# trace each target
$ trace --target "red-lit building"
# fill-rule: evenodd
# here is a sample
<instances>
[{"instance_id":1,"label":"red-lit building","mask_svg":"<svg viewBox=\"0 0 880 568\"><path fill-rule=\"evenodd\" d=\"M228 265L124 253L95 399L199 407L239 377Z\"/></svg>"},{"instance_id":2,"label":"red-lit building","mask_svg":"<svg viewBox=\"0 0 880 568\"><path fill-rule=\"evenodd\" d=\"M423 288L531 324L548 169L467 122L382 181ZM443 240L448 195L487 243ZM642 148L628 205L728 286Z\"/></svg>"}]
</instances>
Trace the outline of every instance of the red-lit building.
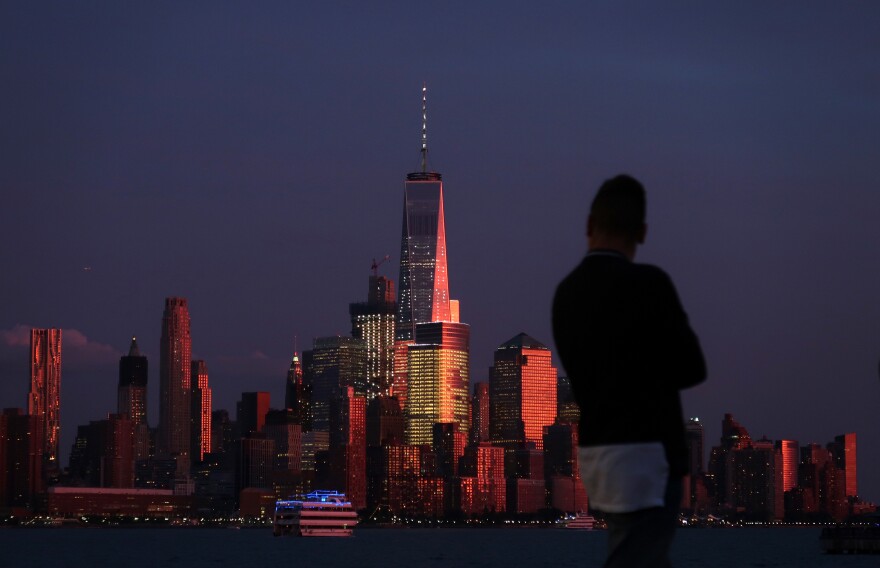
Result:
<instances>
[{"instance_id":1,"label":"red-lit building","mask_svg":"<svg viewBox=\"0 0 880 568\"><path fill-rule=\"evenodd\" d=\"M845 493L847 497L855 497L858 495L857 472L857 439L855 433L849 433L837 436L829 446L837 468L843 470L845 481Z\"/></svg>"},{"instance_id":2,"label":"red-lit building","mask_svg":"<svg viewBox=\"0 0 880 568\"><path fill-rule=\"evenodd\" d=\"M356 394L355 387L343 387L340 396L333 400L330 409L330 480L334 488L343 491L355 509L366 508L366 397Z\"/></svg>"},{"instance_id":3,"label":"red-lit building","mask_svg":"<svg viewBox=\"0 0 880 568\"><path fill-rule=\"evenodd\" d=\"M538 449L542 449L544 428L555 423L557 412L557 370L552 364L551 351L545 346L523 332L496 348L494 359L494 364L490 371L490 437L493 442L511 447L522 442L533 442Z\"/></svg>"},{"instance_id":4,"label":"red-lit building","mask_svg":"<svg viewBox=\"0 0 880 568\"><path fill-rule=\"evenodd\" d=\"M60 410L62 329L32 329L30 343L30 386L28 394L28 415L39 416L42 423L40 430L43 457L47 470L59 470Z\"/></svg>"},{"instance_id":5,"label":"red-lit building","mask_svg":"<svg viewBox=\"0 0 880 568\"><path fill-rule=\"evenodd\" d=\"M194 462L202 461L204 454L211 452L212 391L209 385L208 367L203 359L191 362L191 383L192 387L191 400L191 413L192 425L191 429L192 439L191 445Z\"/></svg>"},{"instance_id":6,"label":"red-lit building","mask_svg":"<svg viewBox=\"0 0 880 568\"><path fill-rule=\"evenodd\" d=\"M168 297L165 302L160 343L160 367L159 371L160 387L160 415L158 428L157 453L161 458L181 457L180 468L187 468L192 457L191 441L191 397L192 393L191 374L191 355L192 345L190 331L190 318L186 298Z\"/></svg>"},{"instance_id":7,"label":"red-lit building","mask_svg":"<svg viewBox=\"0 0 880 568\"><path fill-rule=\"evenodd\" d=\"M464 515L482 514L486 512L505 512L507 508L507 487L504 475L504 461L505 451L503 447L494 446L489 443L482 443L477 445L471 445L467 447L460 463L461 476L457 481L456 494L458 498L458 506Z\"/></svg>"}]
</instances>

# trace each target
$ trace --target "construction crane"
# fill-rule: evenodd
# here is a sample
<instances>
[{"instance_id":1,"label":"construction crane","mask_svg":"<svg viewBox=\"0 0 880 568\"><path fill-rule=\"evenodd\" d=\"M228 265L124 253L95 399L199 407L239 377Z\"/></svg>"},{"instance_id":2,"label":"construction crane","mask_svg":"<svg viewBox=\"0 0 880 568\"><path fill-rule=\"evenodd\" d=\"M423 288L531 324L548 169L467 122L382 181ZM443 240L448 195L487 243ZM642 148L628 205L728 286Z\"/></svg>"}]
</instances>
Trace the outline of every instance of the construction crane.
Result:
<instances>
[{"instance_id":1,"label":"construction crane","mask_svg":"<svg viewBox=\"0 0 880 568\"><path fill-rule=\"evenodd\" d=\"M372 269L373 276L378 276L378 268L384 263L389 260L390 256L385 254L384 258L377 263L376 259L374 257L372 260L371 271Z\"/></svg>"}]
</instances>

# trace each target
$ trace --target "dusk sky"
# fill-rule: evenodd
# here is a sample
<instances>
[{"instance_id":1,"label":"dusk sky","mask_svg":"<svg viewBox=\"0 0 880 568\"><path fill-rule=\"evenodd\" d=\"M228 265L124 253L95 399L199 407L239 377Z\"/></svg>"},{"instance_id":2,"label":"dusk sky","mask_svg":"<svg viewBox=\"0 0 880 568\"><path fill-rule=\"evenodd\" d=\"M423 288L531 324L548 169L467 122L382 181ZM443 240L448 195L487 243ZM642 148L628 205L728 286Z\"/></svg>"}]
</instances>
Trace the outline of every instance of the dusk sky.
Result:
<instances>
[{"instance_id":1,"label":"dusk sky","mask_svg":"<svg viewBox=\"0 0 880 568\"><path fill-rule=\"evenodd\" d=\"M880 33L880 3L798 2L715 3L587 2L307 3L2 3L0 19L0 407L26 407L30 327L64 328L61 420L64 464L78 426L116 410L117 363L134 334L149 360L149 423L158 421L158 349L165 296L185 296L190 306L194 357L207 360L216 408L234 409L242 391L267 390L278 407L294 343L307 350L315 337L350 333L348 302L365 301L371 260L391 255L379 272L397 281L404 177L419 166L421 85L427 81L430 165L443 174L451 297L461 300L461 320L471 325L472 380L487 380L494 348L523 330L551 347L550 304L555 285L585 254L585 213L596 188L606 178L625 171L642 180L648 193L648 240L636 260L657 264L671 274L706 354L708 382L684 395L685 413L706 421L706 446L717 445L723 413L730 412L753 436L826 443L839 433L857 432L860 494L880 501Z\"/></svg>"}]
</instances>

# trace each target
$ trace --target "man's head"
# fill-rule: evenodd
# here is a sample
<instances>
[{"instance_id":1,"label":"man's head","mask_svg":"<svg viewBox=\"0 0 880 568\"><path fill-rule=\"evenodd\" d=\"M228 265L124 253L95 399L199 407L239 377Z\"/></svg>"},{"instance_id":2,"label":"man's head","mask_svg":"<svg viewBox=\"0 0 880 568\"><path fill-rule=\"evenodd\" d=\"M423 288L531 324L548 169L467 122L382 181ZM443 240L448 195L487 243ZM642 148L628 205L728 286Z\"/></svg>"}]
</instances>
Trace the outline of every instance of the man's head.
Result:
<instances>
[{"instance_id":1,"label":"man's head","mask_svg":"<svg viewBox=\"0 0 880 568\"><path fill-rule=\"evenodd\" d=\"M604 248L618 250L632 258L635 252L636 245L643 243L647 229L645 222L646 202L644 189L640 182L628 175L619 175L604 182L593 200L588 220L587 233L590 249Z\"/></svg>"}]
</instances>

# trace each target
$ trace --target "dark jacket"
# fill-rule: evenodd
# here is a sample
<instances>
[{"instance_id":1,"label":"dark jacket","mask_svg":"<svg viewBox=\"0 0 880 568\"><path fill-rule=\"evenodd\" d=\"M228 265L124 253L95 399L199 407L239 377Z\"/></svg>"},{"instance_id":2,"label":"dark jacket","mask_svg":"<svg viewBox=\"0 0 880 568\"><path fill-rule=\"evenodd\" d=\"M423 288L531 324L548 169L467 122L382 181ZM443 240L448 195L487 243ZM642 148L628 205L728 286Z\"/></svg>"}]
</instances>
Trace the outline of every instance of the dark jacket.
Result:
<instances>
[{"instance_id":1,"label":"dark jacket","mask_svg":"<svg viewBox=\"0 0 880 568\"><path fill-rule=\"evenodd\" d=\"M632 263L624 255L611 251L593 251L557 287L553 305L553 332L560 360L569 377L573 393L580 407L579 445L591 446L657 441L663 442L672 474L683 475L688 472L682 411L679 390L699 384L706 378L705 361L697 338L691 329L672 282L662 270L650 265Z\"/></svg>"}]
</instances>

